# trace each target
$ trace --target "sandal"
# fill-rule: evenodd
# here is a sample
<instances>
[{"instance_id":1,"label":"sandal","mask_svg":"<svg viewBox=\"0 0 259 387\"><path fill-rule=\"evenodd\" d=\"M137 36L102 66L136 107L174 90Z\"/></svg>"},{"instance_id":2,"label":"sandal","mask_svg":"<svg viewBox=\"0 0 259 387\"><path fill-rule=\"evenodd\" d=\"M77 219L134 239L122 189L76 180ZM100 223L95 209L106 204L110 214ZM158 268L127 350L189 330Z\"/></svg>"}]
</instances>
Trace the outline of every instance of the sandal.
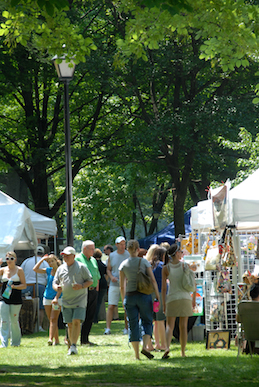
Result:
<instances>
[{"instance_id":1,"label":"sandal","mask_svg":"<svg viewBox=\"0 0 259 387\"><path fill-rule=\"evenodd\" d=\"M168 359L170 357L169 354L169 350L166 350L163 356L162 357L163 360Z\"/></svg>"},{"instance_id":2,"label":"sandal","mask_svg":"<svg viewBox=\"0 0 259 387\"><path fill-rule=\"evenodd\" d=\"M141 353L149 359L150 359L150 360L154 358L154 355L147 351L148 350L142 349Z\"/></svg>"}]
</instances>

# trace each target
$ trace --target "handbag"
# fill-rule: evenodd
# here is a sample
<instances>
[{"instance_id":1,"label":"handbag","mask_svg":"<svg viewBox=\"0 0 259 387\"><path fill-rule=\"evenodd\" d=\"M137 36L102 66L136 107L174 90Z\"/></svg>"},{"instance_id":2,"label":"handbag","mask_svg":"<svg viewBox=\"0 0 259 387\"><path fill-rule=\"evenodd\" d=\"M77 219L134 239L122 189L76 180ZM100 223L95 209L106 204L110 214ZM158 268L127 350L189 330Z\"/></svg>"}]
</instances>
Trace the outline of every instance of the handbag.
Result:
<instances>
[{"instance_id":1,"label":"handbag","mask_svg":"<svg viewBox=\"0 0 259 387\"><path fill-rule=\"evenodd\" d=\"M183 264L183 270L182 285L185 290L189 292L194 292L196 289L196 284L194 275L192 271L187 264Z\"/></svg>"},{"instance_id":2,"label":"handbag","mask_svg":"<svg viewBox=\"0 0 259 387\"><path fill-rule=\"evenodd\" d=\"M222 266L227 267L231 267L236 266L236 258L234 250L232 236L233 238L231 229L228 228L226 231L224 244L225 248L225 249L222 255Z\"/></svg>"},{"instance_id":3,"label":"handbag","mask_svg":"<svg viewBox=\"0 0 259 387\"><path fill-rule=\"evenodd\" d=\"M220 269L217 282L217 289L218 293L222 293L220 294L227 293L232 294L232 285L229 274L229 271L220 268Z\"/></svg>"},{"instance_id":4,"label":"handbag","mask_svg":"<svg viewBox=\"0 0 259 387\"><path fill-rule=\"evenodd\" d=\"M217 265L220 261L220 259L221 255L220 255L218 246L213 246L208 249L207 252L205 260L205 270L217 270Z\"/></svg>"},{"instance_id":5,"label":"handbag","mask_svg":"<svg viewBox=\"0 0 259 387\"><path fill-rule=\"evenodd\" d=\"M148 295L154 292L154 287L149 276L145 273L140 270L140 266L141 260L142 259L144 258L139 258L139 262L137 274L137 291Z\"/></svg>"}]
</instances>

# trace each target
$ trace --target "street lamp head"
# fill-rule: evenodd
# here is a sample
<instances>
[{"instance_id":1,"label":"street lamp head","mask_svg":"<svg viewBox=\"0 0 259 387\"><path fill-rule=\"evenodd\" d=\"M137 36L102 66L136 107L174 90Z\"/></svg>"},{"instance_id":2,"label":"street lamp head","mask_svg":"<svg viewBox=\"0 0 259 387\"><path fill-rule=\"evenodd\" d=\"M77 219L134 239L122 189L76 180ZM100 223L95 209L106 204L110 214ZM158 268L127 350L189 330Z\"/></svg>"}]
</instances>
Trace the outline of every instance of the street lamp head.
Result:
<instances>
[{"instance_id":1,"label":"street lamp head","mask_svg":"<svg viewBox=\"0 0 259 387\"><path fill-rule=\"evenodd\" d=\"M76 64L75 66L74 60L66 61L66 55L59 57L57 55L53 57L52 60L54 63L58 76L60 81L68 81L72 80L74 73Z\"/></svg>"}]
</instances>

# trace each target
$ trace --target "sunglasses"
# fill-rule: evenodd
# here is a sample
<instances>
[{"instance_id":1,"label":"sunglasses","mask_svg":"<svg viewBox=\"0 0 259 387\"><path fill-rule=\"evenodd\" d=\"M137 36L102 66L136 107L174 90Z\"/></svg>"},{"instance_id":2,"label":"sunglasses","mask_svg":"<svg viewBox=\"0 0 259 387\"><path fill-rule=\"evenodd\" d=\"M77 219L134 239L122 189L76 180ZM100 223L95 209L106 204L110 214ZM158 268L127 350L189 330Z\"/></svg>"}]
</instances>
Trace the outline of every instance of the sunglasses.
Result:
<instances>
[{"instance_id":1,"label":"sunglasses","mask_svg":"<svg viewBox=\"0 0 259 387\"><path fill-rule=\"evenodd\" d=\"M14 260L16 259L12 256L10 257L6 257L6 261L13 260Z\"/></svg>"}]
</instances>

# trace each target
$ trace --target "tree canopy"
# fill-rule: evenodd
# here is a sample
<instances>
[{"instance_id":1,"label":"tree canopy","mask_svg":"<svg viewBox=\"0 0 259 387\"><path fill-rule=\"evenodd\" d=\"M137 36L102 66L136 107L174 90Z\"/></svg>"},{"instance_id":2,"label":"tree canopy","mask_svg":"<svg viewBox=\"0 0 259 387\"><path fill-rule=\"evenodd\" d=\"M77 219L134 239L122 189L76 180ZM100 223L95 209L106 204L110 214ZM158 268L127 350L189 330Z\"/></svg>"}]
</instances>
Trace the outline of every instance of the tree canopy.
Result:
<instances>
[{"instance_id":1,"label":"tree canopy","mask_svg":"<svg viewBox=\"0 0 259 387\"><path fill-rule=\"evenodd\" d=\"M68 56L74 56L78 64L75 76L70 85L70 114L73 176L75 180L75 215L82 225L78 228L87 235L87 223L95 224L97 234L103 241L106 235L99 218L106 218L108 227L124 230L128 229L132 237L137 229L137 213L146 234L154 232L166 202L173 206L176 234L183 233L183 216L186 197L190 195L194 203L204 195L204 189L212 179L234 177L237 167L235 149L222 148L219 138L230 143L237 141L237 129L244 125L251 133L256 127L257 107L252 104L256 81L255 72L257 31L253 21L257 10L257 4L238 1L234 5L228 1L183 3L133 2L72 1L59 8L53 2L53 9L47 9L45 1L25 1L19 2L2 2L3 15L0 62L0 78L2 102L0 112L1 131L0 148L0 160L11 166L26 183L36 210L48 216L57 214L65 199L64 151L62 87L58 84L54 68L50 61L51 55L64 53L63 42ZM238 27L245 16L245 11L250 11L243 28ZM231 24L236 32L237 45L230 29Z\"/></svg>"}]
</instances>

